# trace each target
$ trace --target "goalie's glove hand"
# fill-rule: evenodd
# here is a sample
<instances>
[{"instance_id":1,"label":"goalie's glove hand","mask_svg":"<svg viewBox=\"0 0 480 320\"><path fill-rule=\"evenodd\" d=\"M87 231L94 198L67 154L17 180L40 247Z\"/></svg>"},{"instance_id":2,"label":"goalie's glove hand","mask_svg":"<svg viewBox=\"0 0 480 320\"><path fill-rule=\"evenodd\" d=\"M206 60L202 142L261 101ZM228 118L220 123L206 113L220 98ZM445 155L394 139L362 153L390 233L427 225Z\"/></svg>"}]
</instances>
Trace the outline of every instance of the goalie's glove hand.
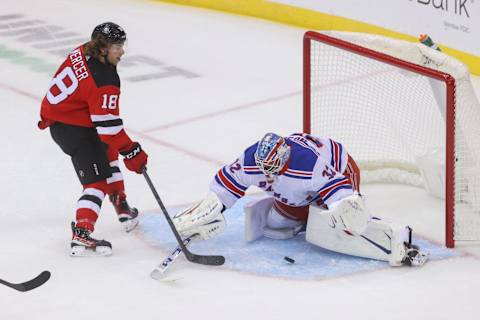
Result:
<instances>
[{"instance_id":1,"label":"goalie's glove hand","mask_svg":"<svg viewBox=\"0 0 480 320\"><path fill-rule=\"evenodd\" d=\"M221 212L215 219L203 225L198 226L187 230L180 231L182 238L192 237L190 236L196 235L199 240L207 240L214 237L219 234L223 232L226 226L226 222L224 217Z\"/></svg>"},{"instance_id":2,"label":"goalie's glove hand","mask_svg":"<svg viewBox=\"0 0 480 320\"><path fill-rule=\"evenodd\" d=\"M183 237L188 237L197 234L199 239L204 240L209 239L224 231L226 223L222 211L224 210L224 206L215 193L211 192L201 201L193 205L187 209L177 214L173 217L173 221L177 229L182 236Z\"/></svg>"},{"instance_id":3,"label":"goalie's glove hand","mask_svg":"<svg viewBox=\"0 0 480 320\"><path fill-rule=\"evenodd\" d=\"M120 155L124 156L123 162L124 161L126 167L131 171L141 174L143 169L147 164L148 156L142 149L138 142L133 142L129 147L124 150L120 151Z\"/></svg>"}]
</instances>

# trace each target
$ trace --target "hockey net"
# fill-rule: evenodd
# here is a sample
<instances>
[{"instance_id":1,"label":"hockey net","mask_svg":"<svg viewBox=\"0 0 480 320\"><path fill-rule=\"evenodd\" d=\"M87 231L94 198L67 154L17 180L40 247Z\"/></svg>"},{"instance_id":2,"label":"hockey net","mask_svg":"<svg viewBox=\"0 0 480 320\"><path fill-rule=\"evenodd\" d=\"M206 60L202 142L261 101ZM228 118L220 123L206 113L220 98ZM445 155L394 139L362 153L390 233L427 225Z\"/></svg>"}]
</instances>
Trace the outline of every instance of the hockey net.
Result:
<instances>
[{"instance_id":1,"label":"hockey net","mask_svg":"<svg viewBox=\"0 0 480 320\"><path fill-rule=\"evenodd\" d=\"M456 240L480 240L480 106L470 81L469 71L462 63L440 52L423 45L378 36L355 33L333 32L320 33L309 31L304 36L304 131L323 136L329 136L343 143L360 166L362 174L362 182L385 182L404 183L424 187L441 186L438 196L445 199L446 247L453 247Z\"/></svg>"}]
</instances>

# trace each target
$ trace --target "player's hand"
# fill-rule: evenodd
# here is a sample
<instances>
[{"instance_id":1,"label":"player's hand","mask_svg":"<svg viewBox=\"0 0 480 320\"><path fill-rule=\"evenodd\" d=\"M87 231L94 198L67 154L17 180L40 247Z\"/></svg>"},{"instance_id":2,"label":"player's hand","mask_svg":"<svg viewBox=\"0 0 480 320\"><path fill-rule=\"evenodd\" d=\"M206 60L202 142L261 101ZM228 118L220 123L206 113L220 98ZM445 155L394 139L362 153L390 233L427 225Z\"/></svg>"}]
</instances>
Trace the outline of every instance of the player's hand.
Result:
<instances>
[{"instance_id":1,"label":"player's hand","mask_svg":"<svg viewBox=\"0 0 480 320\"><path fill-rule=\"evenodd\" d=\"M123 160L128 170L141 174L142 173L142 169L146 166L147 162L148 156L142 149L138 142L133 142L133 144L128 148L126 150L120 151L120 154L124 156Z\"/></svg>"}]
</instances>

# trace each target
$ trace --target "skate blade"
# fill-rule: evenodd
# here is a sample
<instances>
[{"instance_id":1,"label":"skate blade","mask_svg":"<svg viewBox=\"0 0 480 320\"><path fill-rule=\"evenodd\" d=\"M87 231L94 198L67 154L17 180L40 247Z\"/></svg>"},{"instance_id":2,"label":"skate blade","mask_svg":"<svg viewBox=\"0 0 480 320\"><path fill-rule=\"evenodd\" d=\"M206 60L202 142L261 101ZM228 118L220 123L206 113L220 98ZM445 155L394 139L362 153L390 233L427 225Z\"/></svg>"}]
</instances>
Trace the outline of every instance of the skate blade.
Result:
<instances>
[{"instance_id":1,"label":"skate blade","mask_svg":"<svg viewBox=\"0 0 480 320\"><path fill-rule=\"evenodd\" d=\"M110 256L112 253L112 249L109 247L103 246L99 246L94 249L84 248L86 247L80 246L76 246L71 249L70 256L75 257L91 257L106 256Z\"/></svg>"},{"instance_id":2,"label":"skate blade","mask_svg":"<svg viewBox=\"0 0 480 320\"><path fill-rule=\"evenodd\" d=\"M135 219L128 220L124 222L121 223L123 228L125 232L129 232L135 229L139 223L139 221L136 217Z\"/></svg>"}]
</instances>

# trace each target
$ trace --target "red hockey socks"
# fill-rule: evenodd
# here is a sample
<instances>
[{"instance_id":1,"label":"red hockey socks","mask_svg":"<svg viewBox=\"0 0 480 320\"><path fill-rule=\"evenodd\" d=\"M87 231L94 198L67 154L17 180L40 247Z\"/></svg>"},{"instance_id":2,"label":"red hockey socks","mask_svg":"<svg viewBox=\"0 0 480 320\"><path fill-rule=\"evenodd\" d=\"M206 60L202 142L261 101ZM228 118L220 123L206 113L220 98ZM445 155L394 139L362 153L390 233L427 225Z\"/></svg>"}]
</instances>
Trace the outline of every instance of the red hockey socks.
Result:
<instances>
[{"instance_id":1,"label":"red hockey socks","mask_svg":"<svg viewBox=\"0 0 480 320\"><path fill-rule=\"evenodd\" d=\"M76 219L76 227L86 229L93 232L96 221L100 212L102 203L104 198L108 191L108 186L105 180L104 181L92 183L93 184L83 185L84 189L81 196L77 202Z\"/></svg>"}]
</instances>

